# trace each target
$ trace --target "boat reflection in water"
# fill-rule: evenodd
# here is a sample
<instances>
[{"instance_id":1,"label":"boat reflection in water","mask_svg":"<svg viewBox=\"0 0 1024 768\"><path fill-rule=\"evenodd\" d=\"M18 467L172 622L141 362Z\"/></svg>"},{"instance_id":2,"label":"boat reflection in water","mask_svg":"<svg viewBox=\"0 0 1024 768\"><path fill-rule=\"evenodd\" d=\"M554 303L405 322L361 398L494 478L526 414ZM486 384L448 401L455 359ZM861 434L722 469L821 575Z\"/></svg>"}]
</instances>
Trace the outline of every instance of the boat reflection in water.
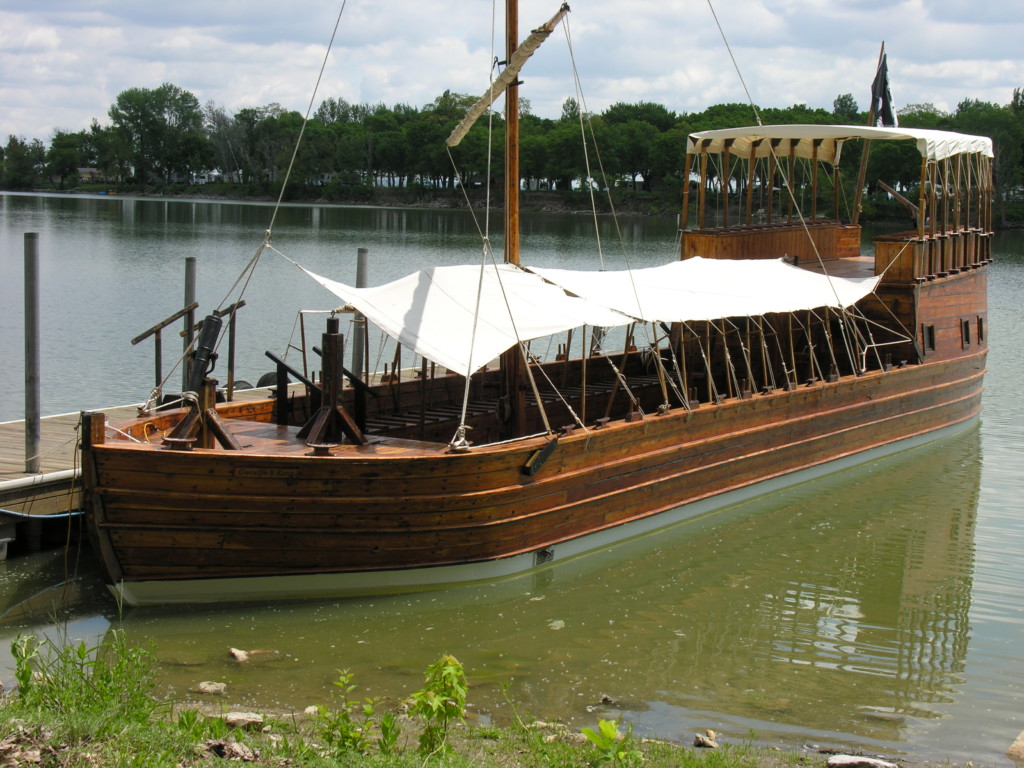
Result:
<instances>
[{"instance_id":1,"label":"boat reflection in water","mask_svg":"<svg viewBox=\"0 0 1024 768\"><path fill-rule=\"evenodd\" d=\"M808 742L884 750L929 751L928 731L955 699L965 664L981 460L979 431L973 426L963 434L737 506L702 519L490 586L468 586L415 594L341 600L130 610L122 622L135 642L153 642L161 661L159 690L183 698L201 680L226 680L233 705L291 710L327 701L338 669L352 670L362 695L383 697L386 707L421 687L423 669L444 651L462 660L470 679L473 712L500 723L512 717L502 689L507 682L521 712L547 719L562 718L576 728L621 714L641 733L690 742L694 730L712 727L728 741L756 740L795 746ZM230 647L273 651L241 666L227 656ZM602 694L616 701L601 705Z\"/></svg>"}]
</instances>

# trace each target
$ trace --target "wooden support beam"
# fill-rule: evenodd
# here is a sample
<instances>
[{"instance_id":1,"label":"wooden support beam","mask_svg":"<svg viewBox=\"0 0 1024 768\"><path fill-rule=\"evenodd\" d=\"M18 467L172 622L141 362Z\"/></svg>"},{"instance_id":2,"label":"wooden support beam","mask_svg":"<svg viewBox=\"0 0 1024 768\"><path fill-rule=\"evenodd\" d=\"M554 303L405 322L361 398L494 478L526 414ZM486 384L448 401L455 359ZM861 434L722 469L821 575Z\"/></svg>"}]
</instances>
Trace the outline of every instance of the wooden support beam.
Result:
<instances>
[{"instance_id":1,"label":"wooden support beam","mask_svg":"<svg viewBox=\"0 0 1024 768\"><path fill-rule=\"evenodd\" d=\"M688 216L690 189L690 178L692 163L692 155L688 154L686 155L683 179L682 208L680 223L680 230L685 232L688 226Z\"/></svg>"},{"instance_id":2,"label":"wooden support beam","mask_svg":"<svg viewBox=\"0 0 1024 768\"><path fill-rule=\"evenodd\" d=\"M750 151L748 161L747 188L747 195L746 216L745 221L748 226L752 224L752 211L756 157L756 151L764 139L758 139L751 143Z\"/></svg>"},{"instance_id":3,"label":"wooden support beam","mask_svg":"<svg viewBox=\"0 0 1024 768\"><path fill-rule=\"evenodd\" d=\"M204 413L204 418L209 432L220 442L223 447L229 450L241 450L243 446L238 441L228 430L225 422L218 414L215 408L207 408Z\"/></svg>"},{"instance_id":4,"label":"wooden support beam","mask_svg":"<svg viewBox=\"0 0 1024 768\"><path fill-rule=\"evenodd\" d=\"M729 189L731 182L731 151L732 139L728 139L724 142L723 155L723 164L721 176L723 207L722 227L729 227Z\"/></svg>"}]
</instances>

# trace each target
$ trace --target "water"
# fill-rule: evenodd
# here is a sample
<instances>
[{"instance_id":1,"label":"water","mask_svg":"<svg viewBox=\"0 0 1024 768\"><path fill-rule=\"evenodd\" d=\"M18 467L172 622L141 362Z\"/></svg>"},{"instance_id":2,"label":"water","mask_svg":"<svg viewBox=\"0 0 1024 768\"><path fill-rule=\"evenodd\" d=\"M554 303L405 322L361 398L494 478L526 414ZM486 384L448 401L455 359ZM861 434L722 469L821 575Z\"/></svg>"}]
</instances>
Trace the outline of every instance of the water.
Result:
<instances>
[{"instance_id":1,"label":"water","mask_svg":"<svg viewBox=\"0 0 1024 768\"><path fill-rule=\"evenodd\" d=\"M131 346L130 340L183 308L185 257L197 258L199 316L234 300L231 287L256 252L272 216L272 206L264 204L212 204L192 201L105 197L15 195L0 193L0 305L9 309L0 314L0 359L4 360L4 385L0 390L0 421L24 418L23 233L39 231L42 313L41 393L44 415L143 401L155 383L153 339ZM480 262L482 247L477 224L468 212L288 205L279 212L273 228L273 244L280 253L264 252L244 296L247 306L239 312L237 374L253 383L274 367L264 353L286 354L289 343L298 344L297 310L331 310L340 301L296 269L287 257L318 273L355 284L357 248L370 248L370 285L384 283L426 266ZM524 262L546 267L597 263L598 248L591 216L535 216L523 220ZM673 220L626 220L621 228L634 264L658 264L673 259L675 230ZM180 355L179 323L164 331L162 371L168 375ZM308 326L317 336L323 329L319 318ZM602 222L603 238L612 236L611 222ZM169 389L180 388L181 374L169 380ZM615 266L622 267L622 248L617 248ZM393 358L389 352L381 357L381 366Z\"/></svg>"},{"instance_id":2,"label":"water","mask_svg":"<svg viewBox=\"0 0 1024 768\"><path fill-rule=\"evenodd\" d=\"M690 742L693 732L713 727L729 743L747 740L793 747L807 744L1010 766L1004 752L1024 726L1024 617L1020 608L1024 539L1017 458L1024 443L1024 408L1017 393L1021 376L1019 296L1024 295L1024 237L1008 232L997 237L990 281L990 364L982 422L959 436L722 511L715 515L532 575L484 586L385 598L131 611L121 619L87 556L55 551L0 564L0 650L19 632L49 632L53 598L63 596L62 618L73 636L99 638L115 624L157 649L160 691L186 700L199 698L190 690L203 679L227 682L230 702L249 708L299 709L327 701L338 669L352 669L361 692L393 703L420 687L424 668L443 652L455 653L470 673L472 709L481 719L508 722L504 686L524 712L581 727L620 714L640 732ZM44 406L49 413L143 398L152 384L152 349L131 348L127 340L179 308L184 256L198 256L202 308L219 302L237 271L254 251L270 216L265 206L138 200L0 196L4 306L20 307L21 236L26 229L41 231L46 339ZM275 226L274 245L316 271L352 279L356 247L370 247L372 284L427 263L472 262L481 250L472 219L464 213L297 207L285 209ZM291 333L296 305L329 309L330 297L294 278L294 268L276 256L261 262L241 323L242 344L258 348L239 360L240 376L255 377L266 368L262 349L280 350ZM523 247L537 264L593 263L596 246L586 217L527 218ZM672 258L674 221L628 221L626 235L632 263L655 263ZM21 356L20 317L0 313L0 354L9 363ZM0 418L20 417L19 373L8 363L0 399ZM268 651L242 666L228 657L230 647ZM0 678L10 686L9 658L0 655ZM80 574L66 586L58 586L69 568ZM620 251L604 240L611 264Z\"/></svg>"}]
</instances>

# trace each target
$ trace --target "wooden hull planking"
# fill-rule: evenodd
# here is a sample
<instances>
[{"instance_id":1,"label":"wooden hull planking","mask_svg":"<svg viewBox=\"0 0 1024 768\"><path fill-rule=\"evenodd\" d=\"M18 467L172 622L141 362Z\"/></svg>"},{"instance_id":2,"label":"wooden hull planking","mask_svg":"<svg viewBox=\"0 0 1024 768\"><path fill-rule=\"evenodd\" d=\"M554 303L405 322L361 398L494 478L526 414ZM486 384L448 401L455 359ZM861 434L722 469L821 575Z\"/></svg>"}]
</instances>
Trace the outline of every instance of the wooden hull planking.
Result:
<instances>
[{"instance_id":1,"label":"wooden hull planking","mask_svg":"<svg viewBox=\"0 0 1024 768\"><path fill-rule=\"evenodd\" d=\"M985 354L980 352L949 362L911 366L696 408L690 415L681 409L640 421L616 421L599 429L562 435L552 455L534 477L524 476L521 468L546 441L543 436L482 447L463 454L445 453L442 446L384 439L370 447L341 445L331 457L267 455L210 451L175 452L148 445L100 444L88 449L89 475L103 480L90 488L100 550L106 553L108 568L129 591L132 581L199 580L190 600L203 601L202 580L346 573L365 574L357 583L374 584L367 574L462 565L514 558L544 552L581 537L660 515L667 510L719 498L751 486L967 422L980 411ZM406 590L433 579L395 579L393 572L385 581ZM250 595L261 594L254 581Z\"/></svg>"}]
</instances>

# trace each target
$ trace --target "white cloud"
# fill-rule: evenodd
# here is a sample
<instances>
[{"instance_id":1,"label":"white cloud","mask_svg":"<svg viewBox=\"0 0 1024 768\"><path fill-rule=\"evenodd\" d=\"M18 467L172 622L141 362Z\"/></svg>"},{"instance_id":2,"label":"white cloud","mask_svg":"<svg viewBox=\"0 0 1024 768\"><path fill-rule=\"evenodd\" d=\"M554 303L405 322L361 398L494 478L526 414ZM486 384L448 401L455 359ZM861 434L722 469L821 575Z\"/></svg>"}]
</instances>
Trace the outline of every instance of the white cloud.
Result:
<instances>
[{"instance_id":1,"label":"white cloud","mask_svg":"<svg viewBox=\"0 0 1024 768\"><path fill-rule=\"evenodd\" d=\"M305 111L338 11L338 2L313 2L299 7L271 0L182 0L160 3L113 0L98 4L72 0L35 0L30 10L21 0L0 0L0 133L48 140L55 128L78 130L96 119L106 124L108 109L123 89L172 83L229 110L278 102L286 108ZM797 102L829 109L836 94L851 92L864 108L881 38L885 40L897 104L930 102L949 110L966 97L1008 103L1014 87L1024 86L1019 40L1024 39L1024 4L1017 0L847 0L717 0L715 9L753 98L760 106L787 106ZM654 100L673 110L698 111L717 103L747 100L707 3L699 0L576 0L569 18L573 54L589 108L598 112L616 101ZM341 97L351 102L424 105L446 90L476 94L486 88L492 30L491 3L478 0L348 0L318 98ZM539 115L557 117L565 98L575 95L565 33L557 31L526 69L522 94ZM555 13L558 0L521 0L520 38Z\"/></svg>"}]
</instances>

